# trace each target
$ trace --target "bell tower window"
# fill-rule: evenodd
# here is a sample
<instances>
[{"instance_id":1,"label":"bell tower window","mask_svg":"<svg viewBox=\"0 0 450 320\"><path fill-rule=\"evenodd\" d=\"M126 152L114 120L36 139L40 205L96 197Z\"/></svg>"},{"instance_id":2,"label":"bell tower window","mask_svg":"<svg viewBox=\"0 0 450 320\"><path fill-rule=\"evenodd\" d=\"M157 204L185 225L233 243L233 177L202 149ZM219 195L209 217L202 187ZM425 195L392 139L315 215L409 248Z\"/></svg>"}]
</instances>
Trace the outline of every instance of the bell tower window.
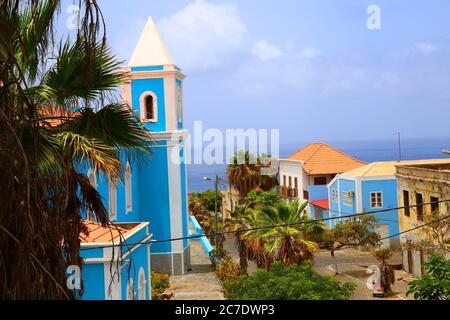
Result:
<instances>
[{"instance_id":1,"label":"bell tower window","mask_svg":"<svg viewBox=\"0 0 450 320\"><path fill-rule=\"evenodd\" d=\"M141 121L146 122L157 122L158 120L157 118L158 114L157 97L154 93L150 91L146 91L141 95L140 102L140 115Z\"/></svg>"},{"instance_id":2,"label":"bell tower window","mask_svg":"<svg viewBox=\"0 0 450 320\"><path fill-rule=\"evenodd\" d=\"M154 119L154 112L153 97L149 95L145 99L146 117L146 119Z\"/></svg>"}]
</instances>

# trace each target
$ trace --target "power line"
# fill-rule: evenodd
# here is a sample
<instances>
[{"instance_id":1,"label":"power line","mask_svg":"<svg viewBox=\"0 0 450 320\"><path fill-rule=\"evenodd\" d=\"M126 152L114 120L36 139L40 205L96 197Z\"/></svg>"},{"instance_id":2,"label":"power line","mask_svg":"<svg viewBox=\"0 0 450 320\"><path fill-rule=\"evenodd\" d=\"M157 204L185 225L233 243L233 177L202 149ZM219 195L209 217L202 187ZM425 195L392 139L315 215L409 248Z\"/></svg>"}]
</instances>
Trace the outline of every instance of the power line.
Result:
<instances>
[{"instance_id":1,"label":"power line","mask_svg":"<svg viewBox=\"0 0 450 320\"><path fill-rule=\"evenodd\" d=\"M282 227L294 226L299 225L316 223L338 219L344 219L369 215L380 212L386 212L392 210L411 207L415 207L419 205L410 205L396 208L386 209L375 211L354 214L343 217L332 217L315 220L301 221L300 222L283 224L249 228L245 228L209 234L205 234L183 237L175 238L159 240L152 240L137 242L130 244L124 243L124 245L131 246L142 244L151 244L171 242L178 241L199 239L203 237L212 237L231 234L241 232L254 231L273 228ZM115 247L118 245L108 245L104 246L99 246L84 248L79 249L81 250L89 250L101 248L106 248ZM445 202L449 202L450 200L443 200L427 203L421 204L424 205Z\"/></svg>"},{"instance_id":2,"label":"power line","mask_svg":"<svg viewBox=\"0 0 450 320\"><path fill-rule=\"evenodd\" d=\"M406 233L419 229L426 226L431 225L433 224L449 218L450 218L450 215L447 215L439 219L435 220L432 221L410 229L405 230L396 234L386 237L380 239L380 241L385 240L390 238L399 236Z\"/></svg>"},{"instance_id":3,"label":"power line","mask_svg":"<svg viewBox=\"0 0 450 320\"><path fill-rule=\"evenodd\" d=\"M442 200L425 203L411 205L398 207L382 209L378 210L369 211L365 212L357 213L354 215L363 214L370 214L381 213L390 211L403 209L408 208L416 207L434 204L437 204L445 202L450 202L450 199L445 199L447 200ZM341 214L343 213L335 210L328 209L325 209L325 210L336 213ZM348 216L343 216L337 218L345 218L353 216L351 215L346 215ZM316 207L323 208L315 204L311 203L308 203Z\"/></svg>"}]
</instances>

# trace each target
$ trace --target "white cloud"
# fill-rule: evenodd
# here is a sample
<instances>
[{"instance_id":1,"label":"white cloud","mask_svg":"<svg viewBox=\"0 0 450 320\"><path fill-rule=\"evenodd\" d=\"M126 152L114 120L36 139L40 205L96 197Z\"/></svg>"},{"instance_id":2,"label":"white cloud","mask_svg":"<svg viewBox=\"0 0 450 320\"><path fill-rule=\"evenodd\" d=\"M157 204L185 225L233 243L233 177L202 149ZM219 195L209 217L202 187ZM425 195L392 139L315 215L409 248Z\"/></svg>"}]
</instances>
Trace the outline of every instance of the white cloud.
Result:
<instances>
[{"instance_id":1,"label":"white cloud","mask_svg":"<svg viewBox=\"0 0 450 320\"><path fill-rule=\"evenodd\" d=\"M247 30L245 25L241 20L235 6L230 4L213 4L203 0L198 0L189 4L177 12L168 17L161 19L158 24L159 30L176 64L188 71L202 71L222 66L228 60L232 58L233 54L237 53L244 43L246 38Z\"/></svg>"},{"instance_id":2,"label":"white cloud","mask_svg":"<svg viewBox=\"0 0 450 320\"><path fill-rule=\"evenodd\" d=\"M322 56L324 56L324 54L319 50L311 47L307 47L307 48L302 49L300 55L301 53L301 57L311 59Z\"/></svg>"},{"instance_id":3,"label":"white cloud","mask_svg":"<svg viewBox=\"0 0 450 320\"><path fill-rule=\"evenodd\" d=\"M437 49L434 45L427 43L421 42L423 43L420 43L416 44L416 48L418 51L424 55L429 55L436 51Z\"/></svg>"},{"instance_id":4,"label":"white cloud","mask_svg":"<svg viewBox=\"0 0 450 320\"><path fill-rule=\"evenodd\" d=\"M265 40L259 40L261 41L257 41L252 49L252 54L262 60L268 60L273 59L279 57L283 55L282 51L277 47L271 44Z\"/></svg>"}]
</instances>

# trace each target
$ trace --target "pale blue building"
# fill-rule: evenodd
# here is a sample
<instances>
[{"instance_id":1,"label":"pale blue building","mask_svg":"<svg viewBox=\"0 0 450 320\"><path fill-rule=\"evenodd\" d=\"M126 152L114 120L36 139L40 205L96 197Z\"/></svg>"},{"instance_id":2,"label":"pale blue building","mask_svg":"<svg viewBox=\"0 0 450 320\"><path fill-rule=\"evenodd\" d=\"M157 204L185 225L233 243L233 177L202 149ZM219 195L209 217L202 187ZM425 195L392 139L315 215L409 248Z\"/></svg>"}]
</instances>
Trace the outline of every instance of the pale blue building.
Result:
<instances>
[{"instance_id":1,"label":"pale blue building","mask_svg":"<svg viewBox=\"0 0 450 320\"><path fill-rule=\"evenodd\" d=\"M336 218L348 216L356 213L371 212L381 210L387 210L382 212L378 212L372 215L378 219L376 231L380 234L381 238L392 236L392 238L383 241L384 246L398 245L400 239L395 235L399 233L399 226L398 209L397 190L397 184L395 174L395 166L401 162L375 162L346 172L335 177L328 185L328 189L329 209L326 216ZM335 226L341 219L328 220L327 224L331 228Z\"/></svg>"},{"instance_id":2,"label":"pale blue building","mask_svg":"<svg viewBox=\"0 0 450 320\"><path fill-rule=\"evenodd\" d=\"M127 288L134 286L135 297L143 297L142 291L150 298L150 271L172 274L184 274L190 266L190 248L188 239L172 241L170 239L188 237L188 219L187 176L184 142L188 135L187 131L183 129L183 103L182 92L184 75L172 60L151 18L146 24L127 67L130 76L122 92L122 97L150 132L151 138L149 145L151 152L150 158L140 163L129 163L124 160L125 180L123 184L115 185L105 176L90 170L86 170L90 183L95 186L104 199L105 207L109 209L110 219L115 225L126 229L132 226L137 229L129 235L129 242L135 243L152 236L152 245L138 244L132 248L127 246L119 248L133 258L121 260L120 264L129 264L133 271L129 278L121 271L120 282L111 282L116 286L112 293L100 292L112 278L106 271L105 263L111 258L111 252L95 243L84 243L83 247L100 247L95 249L81 251L85 261L83 276L86 288L86 299L122 299L133 296ZM144 291L142 284L144 276L147 284ZM104 243L114 243L114 239L110 239ZM87 221L93 220L88 212Z\"/></svg>"}]
</instances>

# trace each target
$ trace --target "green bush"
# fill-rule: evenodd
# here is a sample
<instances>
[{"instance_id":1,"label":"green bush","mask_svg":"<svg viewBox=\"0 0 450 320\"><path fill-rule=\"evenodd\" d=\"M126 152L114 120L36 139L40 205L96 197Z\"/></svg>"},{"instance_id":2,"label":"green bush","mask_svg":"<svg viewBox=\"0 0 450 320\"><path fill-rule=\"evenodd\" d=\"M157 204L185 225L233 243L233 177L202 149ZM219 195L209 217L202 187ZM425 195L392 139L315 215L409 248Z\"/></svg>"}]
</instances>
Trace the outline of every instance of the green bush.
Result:
<instances>
[{"instance_id":1,"label":"green bush","mask_svg":"<svg viewBox=\"0 0 450 320\"><path fill-rule=\"evenodd\" d=\"M429 261L425 263L425 274L420 278L409 283L409 288L407 295L413 294L415 299L428 300L450 300L450 261L443 256L435 253L430 256Z\"/></svg>"},{"instance_id":2,"label":"green bush","mask_svg":"<svg viewBox=\"0 0 450 320\"><path fill-rule=\"evenodd\" d=\"M224 288L227 294L227 299L232 300L346 300L350 298L357 286L352 283L346 283L342 284L331 276L323 276L313 270L311 263L307 262L300 265L292 265L288 267L284 267L279 261L275 261L268 272L260 268L256 273L249 276L242 276L236 281L225 281Z\"/></svg>"},{"instance_id":3,"label":"green bush","mask_svg":"<svg viewBox=\"0 0 450 320\"><path fill-rule=\"evenodd\" d=\"M221 282L230 281L236 281L239 277L241 273L241 270L239 265L235 263L230 259L223 259L216 267L216 274L218 278Z\"/></svg>"},{"instance_id":4,"label":"green bush","mask_svg":"<svg viewBox=\"0 0 450 320\"><path fill-rule=\"evenodd\" d=\"M153 300L164 300L167 298L164 294L165 290L170 287L170 282L169 275L167 274L152 272L151 275L152 297Z\"/></svg>"}]
</instances>

